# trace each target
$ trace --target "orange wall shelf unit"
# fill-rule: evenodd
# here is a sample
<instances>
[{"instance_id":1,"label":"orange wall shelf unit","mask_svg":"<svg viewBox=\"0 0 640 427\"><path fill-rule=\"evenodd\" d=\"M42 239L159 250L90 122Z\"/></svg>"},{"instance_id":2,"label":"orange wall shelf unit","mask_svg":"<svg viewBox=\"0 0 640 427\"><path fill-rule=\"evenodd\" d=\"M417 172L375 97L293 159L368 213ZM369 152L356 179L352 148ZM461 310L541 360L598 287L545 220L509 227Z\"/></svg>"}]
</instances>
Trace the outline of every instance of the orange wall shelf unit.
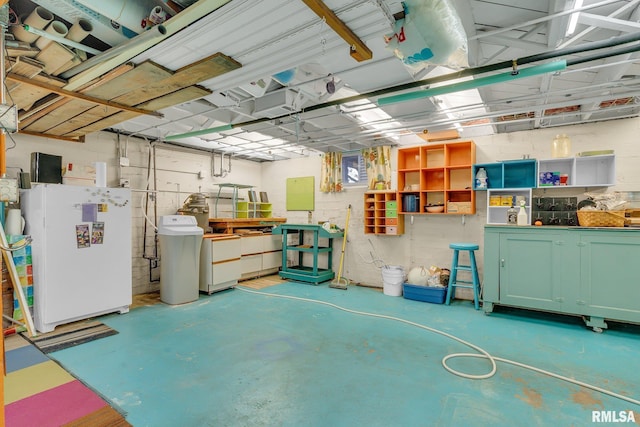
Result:
<instances>
[{"instance_id":1,"label":"orange wall shelf unit","mask_svg":"<svg viewBox=\"0 0 640 427\"><path fill-rule=\"evenodd\" d=\"M473 178L472 173L475 160L475 144L472 140L439 144L432 144L398 149L398 162L397 166L398 180L398 208L400 214L427 214L431 215L452 214L475 214L475 193L473 189ZM426 211L427 206L444 206L442 213L430 213Z\"/></svg>"}]
</instances>

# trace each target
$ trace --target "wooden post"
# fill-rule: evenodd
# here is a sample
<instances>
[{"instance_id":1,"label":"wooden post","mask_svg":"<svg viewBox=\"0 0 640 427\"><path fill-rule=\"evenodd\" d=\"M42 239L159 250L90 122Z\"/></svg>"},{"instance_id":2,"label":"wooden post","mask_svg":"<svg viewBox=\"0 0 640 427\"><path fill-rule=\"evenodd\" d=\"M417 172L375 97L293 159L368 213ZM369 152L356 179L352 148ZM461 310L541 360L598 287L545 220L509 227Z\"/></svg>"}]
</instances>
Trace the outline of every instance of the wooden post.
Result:
<instances>
[{"instance_id":1,"label":"wooden post","mask_svg":"<svg viewBox=\"0 0 640 427\"><path fill-rule=\"evenodd\" d=\"M4 80L5 72L5 32L8 26L8 22L0 22L0 104L4 104L5 98L5 84ZM3 367L2 375L0 375L0 400L2 403L2 409L0 412L0 425L5 426L4 383L4 378L6 374L6 364L4 356L5 351L4 346L4 332L0 338L1 342L0 349L0 357ZM4 129L0 129L0 177L6 176L6 138ZM8 8L8 1L0 1L0 8ZM2 314L2 298L0 293L0 314ZM4 203L0 203L0 209L4 209ZM3 261L0 258L0 268ZM2 274L0 269L0 284Z\"/></svg>"}]
</instances>

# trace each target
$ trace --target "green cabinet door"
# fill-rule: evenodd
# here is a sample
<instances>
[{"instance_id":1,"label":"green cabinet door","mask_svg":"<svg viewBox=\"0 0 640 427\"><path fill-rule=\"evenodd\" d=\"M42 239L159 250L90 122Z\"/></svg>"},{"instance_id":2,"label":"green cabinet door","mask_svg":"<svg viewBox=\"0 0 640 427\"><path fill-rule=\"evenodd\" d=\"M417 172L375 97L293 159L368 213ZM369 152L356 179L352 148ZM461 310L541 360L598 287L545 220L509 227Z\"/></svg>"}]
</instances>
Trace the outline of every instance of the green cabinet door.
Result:
<instances>
[{"instance_id":1,"label":"green cabinet door","mask_svg":"<svg viewBox=\"0 0 640 427\"><path fill-rule=\"evenodd\" d=\"M640 229L587 228L583 227L525 227L489 226L485 227L483 303L483 310L488 313L492 311L494 305L499 304L582 316L586 324L598 332L607 327L605 319L640 323Z\"/></svg>"},{"instance_id":2,"label":"green cabinet door","mask_svg":"<svg viewBox=\"0 0 640 427\"><path fill-rule=\"evenodd\" d=\"M514 233L500 235L500 255L499 300L502 304L554 311L562 311L563 304L567 299L569 293L577 293L576 289L567 289L566 285L569 281L568 272L563 265L563 259L567 243L564 235L552 232L534 233Z\"/></svg>"},{"instance_id":3,"label":"green cabinet door","mask_svg":"<svg viewBox=\"0 0 640 427\"><path fill-rule=\"evenodd\" d=\"M633 322L640 322L640 239L637 234L623 231L615 232L610 231L606 232L594 230L582 233L580 241L581 272L579 297L577 303L584 307L584 312L594 317L617 319L623 319Z\"/></svg>"}]
</instances>

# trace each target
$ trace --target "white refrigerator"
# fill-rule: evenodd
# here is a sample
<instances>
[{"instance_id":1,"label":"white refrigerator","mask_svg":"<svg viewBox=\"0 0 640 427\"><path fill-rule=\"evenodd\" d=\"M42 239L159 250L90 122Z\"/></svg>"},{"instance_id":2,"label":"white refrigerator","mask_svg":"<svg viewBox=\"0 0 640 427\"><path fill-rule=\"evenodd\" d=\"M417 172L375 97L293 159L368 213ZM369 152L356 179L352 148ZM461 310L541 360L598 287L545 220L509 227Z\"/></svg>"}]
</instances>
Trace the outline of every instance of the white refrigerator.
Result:
<instances>
[{"instance_id":1,"label":"white refrigerator","mask_svg":"<svg viewBox=\"0 0 640 427\"><path fill-rule=\"evenodd\" d=\"M58 184L36 184L33 188L20 191L21 208L26 224L24 233L32 237L32 255L34 290L34 323L37 330L43 333L52 331L58 325L113 312L126 313L132 301L131 232L131 192L126 188L83 187Z\"/></svg>"}]
</instances>

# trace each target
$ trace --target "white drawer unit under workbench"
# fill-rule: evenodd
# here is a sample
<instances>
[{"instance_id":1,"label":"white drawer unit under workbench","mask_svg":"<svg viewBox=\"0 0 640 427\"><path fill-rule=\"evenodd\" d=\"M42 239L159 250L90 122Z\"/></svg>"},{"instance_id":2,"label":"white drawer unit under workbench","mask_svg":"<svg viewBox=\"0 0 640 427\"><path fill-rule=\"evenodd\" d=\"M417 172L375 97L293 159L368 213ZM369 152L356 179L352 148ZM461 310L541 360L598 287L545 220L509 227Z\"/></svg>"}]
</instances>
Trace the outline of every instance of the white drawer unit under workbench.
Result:
<instances>
[{"instance_id":1,"label":"white drawer unit under workbench","mask_svg":"<svg viewBox=\"0 0 640 427\"><path fill-rule=\"evenodd\" d=\"M282 262L282 236L278 235L250 233L242 235L241 242L241 279L263 276L277 272L281 266Z\"/></svg>"},{"instance_id":2,"label":"white drawer unit under workbench","mask_svg":"<svg viewBox=\"0 0 640 427\"><path fill-rule=\"evenodd\" d=\"M222 290L230 288L236 285L241 276L241 237L236 235L204 234L201 248L200 267L200 283L199 287L200 291L210 294Z\"/></svg>"}]
</instances>

